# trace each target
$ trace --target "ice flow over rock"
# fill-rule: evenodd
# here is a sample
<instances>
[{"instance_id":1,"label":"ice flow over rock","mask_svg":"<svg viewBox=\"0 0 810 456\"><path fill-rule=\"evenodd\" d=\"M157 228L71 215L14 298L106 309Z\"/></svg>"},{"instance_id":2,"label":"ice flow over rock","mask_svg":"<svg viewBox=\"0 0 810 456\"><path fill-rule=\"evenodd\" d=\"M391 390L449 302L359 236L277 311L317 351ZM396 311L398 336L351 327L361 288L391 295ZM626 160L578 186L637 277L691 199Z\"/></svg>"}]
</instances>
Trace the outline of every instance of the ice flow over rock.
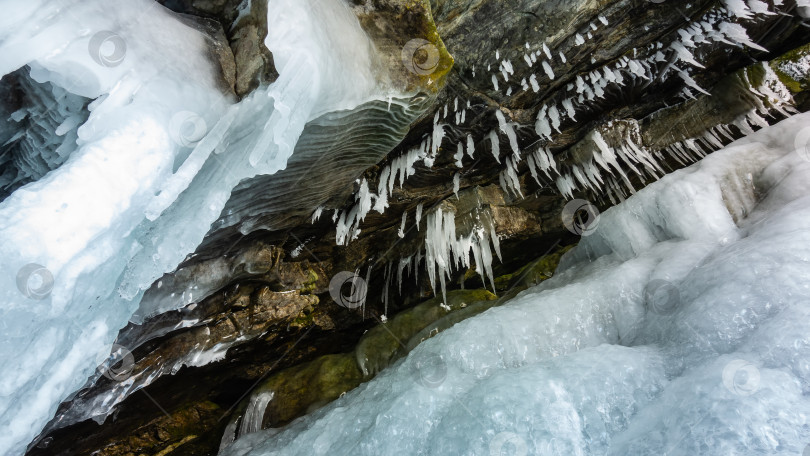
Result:
<instances>
[{"instance_id":1,"label":"ice flow over rock","mask_svg":"<svg viewBox=\"0 0 810 456\"><path fill-rule=\"evenodd\" d=\"M478 455L482 454L637 455L800 454L810 440L810 361L810 163L806 148L810 135L810 114L801 114L742 139L686 169L668 175L602 215L597 229L564 258L556 276L505 304L466 321L422 343L408 357L326 407L283 428L244 435L220 453L225 455L396 454Z\"/></svg>"},{"instance_id":2,"label":"ice flow over rock","mask_svg":"<svg viewBox=\"0 0 810 456\"><path fill-rule=\"evenodd\" d=\"M58 168L14 193L0 204L0 289L4 327L0 336L0 454L20 454L68 395L82 386L106 357L117 332L136 311L141 318L170 308L138 308L143 292L162 274L171 271L200 243L239 180L283 169L306 122L328 111L352 108L371 99L384 99L372 68L372 46L354 16L342 2L277 0L268 7L269 34L265 42L274 55L280 77L276 83L260 89L238 104L223 92L206 34L152 0L2 0L0 23L0 76L23 68L35 80L92 100L85 124L64 126L77 132L77 147ZM105 417L110 409L86 410L87 417ZM178 296L175 308L193 302L194 295ZM340 46L327 37L341 36Z\"/></svg>"}]
</instances>

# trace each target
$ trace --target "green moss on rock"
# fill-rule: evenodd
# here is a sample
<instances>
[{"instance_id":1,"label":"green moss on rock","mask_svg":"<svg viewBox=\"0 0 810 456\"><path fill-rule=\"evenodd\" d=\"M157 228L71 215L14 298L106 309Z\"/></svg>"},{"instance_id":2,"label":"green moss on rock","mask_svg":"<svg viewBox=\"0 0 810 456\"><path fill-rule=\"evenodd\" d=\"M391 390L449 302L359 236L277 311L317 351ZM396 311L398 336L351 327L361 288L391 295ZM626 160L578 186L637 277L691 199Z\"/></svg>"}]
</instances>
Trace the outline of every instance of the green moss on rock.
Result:
<instances>
[{"instance_id":1,"label":"green moss on rock","mask_svg":"<svg viewBox=\"0 0 810 456\"><path fill-rule=\"evenodd\" d=\"M445 316L449 313L463 308L476 302L493 300L497 297L492 293L483 289L475 290L456 290L448 292L446 302L439 296L424 302L412 308L399 313L388 321L370 330L362 337L355 350L358 365L366 377L372 377L397 359L408 353L407 342L416 334L427 326Z\"/></svg>"},{"instance_id":2,"label":"green moss on rock","mask_svg":"<svg viewBox=\"0 0 810 456\"><path fill-rule=\"evenodd\" d=\"M810 43L792 50L775 59L770 62L770 66L783 84L794 94L800 93L806 90L810 87L810 71L808 71L810 60Z\"/></svg>"}]
</instances>

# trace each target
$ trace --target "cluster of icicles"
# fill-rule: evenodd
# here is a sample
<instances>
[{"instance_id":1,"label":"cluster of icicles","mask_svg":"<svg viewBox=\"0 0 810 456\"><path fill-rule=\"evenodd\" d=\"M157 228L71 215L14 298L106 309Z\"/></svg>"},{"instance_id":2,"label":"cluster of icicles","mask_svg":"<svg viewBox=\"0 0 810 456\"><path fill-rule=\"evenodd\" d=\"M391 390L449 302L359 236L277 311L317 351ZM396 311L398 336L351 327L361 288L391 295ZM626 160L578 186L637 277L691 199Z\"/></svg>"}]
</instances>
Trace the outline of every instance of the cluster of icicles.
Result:
<instances>
[{"instance_id":1,"label":"cluster of icicles","mask_svg":"<svg viewBox=\"0 0 810 456\"><path fill-rule=\"evenodd\" d=\"M680 95L684 100L695 98L692 90L708 95L689 74L690 68L704 68L693 53L702 45L717 43L765 50L749 38L745 28L733 20L756 20L758 16L778 14L769 10L767 4L758 0L725 0L724 6L710 10L702 18L677 31L679 38L666 46L660 42L650 44L644 53L647 57L635 59L625 56L586 75L579 75L554 98L562 101L545 103L538 112L534 129L538 137L533 151L520 150L516 130L521 125L508 121L501 110L494 111L499 125L485 135L495 160L503 166L498 181L506 193L523 198L518 174L518 166L524 156L532 178L542 187L554 188L566 198L573 199L576 191L587 191L601 201L605 196L615 205L636 192L627 173L632 171L643 184L658 179L666 173L661 165L669 156L683 165L697 161L707 153L722 146L722 138L732 141L731 124L744 134L753 133L753 127L768 126L766 118L773 108L785 116L794 111L790 94L767 65L762 65L766 74L764 84L749 89L759 98L751 110L728 125L722 124L711 127L699 137L675 142L660 150L649 150L642 143L638 123L634 121L617 121L624 127L617 136L612 121L592 131L584 138L594 146L589 162L559 165L548 147L555 132L559 133L566 116L576 123L576 113L587 110L610 89L620 89L628 81L643 80L649 82L665 79L673 73L685 82ZM400 289L404 273L410 274L424 259L432 289L436 290L437 279L444 295L445 281L456 268L471 266L471 252L476 271L493 285L491 243L500 258L498 238L490 217L480 217L471 233L458 236L455 229L454 214L438 208L426 215L424 252L386 264L383 299L387 313L389 288L395 268ZM457 97L453 103L453 116L449 117L449 105L435 113L432 134L426 135L420 144L395 158L381 171L376 194L371 190L365 178L360 181L355 204L346 210L335 210L332 218L336 225L336 242L341 246L357 238L361 232L360 225L370 211L384 212L397 179L401 187L416 171L414 165L420 161L428 168L432 166L445 137L445 119L459 126L465 124L469 101L462 108ZM528 42L522 59L531 69L542 58L541 66L549 80L556 79L553 70L554 52L546 42L541 42L532 53ZM499 90L499 75L506 84L515 71L512 62L496 51L497 70L488 67L495 90ZM608 19L600 15L597 20L571 36L576 47L585 44L601 26L608 26ZM474 158L476 140L469 134L456 145L455 164L461 170L465 155ZM519 90L539 92L540 86L534 73L528 80L522 79ZM500 148L502 135L506 138L512 153L502 158ZM423 207L420 203L415 212L415 228L419 230ZM461 173L457 172L453 178L453 191L458 196ZM407 210L403 215L399 235L404 238L408 217ZM313 224L320 216L323 208L318 208L312 218ZM558 52L560 62L567 63L565 54ZM513 89L510 85L505 94L511 97ZM689 66L682 68L676 66L680 61ZM773 3L778 7L783 3L778 0Z\"/></svg>"}]
</instances>

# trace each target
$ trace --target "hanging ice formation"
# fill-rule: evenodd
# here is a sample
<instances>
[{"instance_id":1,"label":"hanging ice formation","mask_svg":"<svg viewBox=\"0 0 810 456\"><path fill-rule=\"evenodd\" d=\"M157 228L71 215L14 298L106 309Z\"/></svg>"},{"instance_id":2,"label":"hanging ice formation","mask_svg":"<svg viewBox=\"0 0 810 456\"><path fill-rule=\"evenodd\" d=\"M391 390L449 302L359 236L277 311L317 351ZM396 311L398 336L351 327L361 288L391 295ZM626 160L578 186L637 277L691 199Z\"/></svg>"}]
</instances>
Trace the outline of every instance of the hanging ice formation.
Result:
<instances>
[{"instance_id":1,"label":"hanging ice formation","mask_svg":"<svg viewBox=\"0 0 810 456\"><path fill-rule=\"evenodd\" d=\"M453 271L472 267L471 256L474 263L475 270L483 279L489 279L491 286L495 289L492 267L493 256L490 247L490 243L501 260L500 246L491 216L487 210L479 210L474 212L471 228L467 234L457 233L456 226L455 213L439 206L433 211L427 214L426 221L425 248L425 263L431 287L436 290L437 279L443 296L446 296L446 279L450 278Z\"/></svg>"},{"instance_id":2,"label":"hanging ice formation","mask_svg":"<svg viewBox=\"0 0 810 456\"><path fill-rule=\"evenodd\" d=\"M495 110L499 128L489 132L482 140L488 143L494 159L503 166L499 180L504 191L516 197L523 197L518 168L524 156L531 176L540 186L550 186L567 198L574 198L575 192L586 191L599 200L605 196L615 205L636 191L632 183L634 178L645 184L666 174L661 165L668 155L683 165L693 162L732 138L731 124L746 135L767 124L765 118L774 114L787 115L793 112L791 95L766 64L761 65L767 76L762 84L749 86L753 105L748 112L728 124L721 123L695 136L676 139L658 149L647 148L638 122L621 120L607 123L590 132L578 146L587 149L582 160L557 161L547 145L567 120L575 122L577 113L589 109L589 103L603 98L610 87L620 89L632 80L663 80L674 74L686 85L681 94L684 100L694 99L691 91L708 94L691 76L690 70L704 68L699 59L702 45L717 43L763 50L747 36L746 29L734 21L774 14L765 3L725 0L723 6L711 9L700 19L677 31L678 38L667 45L655 42L643 51L648 57L624 56L586 74L577 75L574 81L552 96L538 111L534 128L541 144L521 153L513 123L508 122L502 110ZM383 213L398 175L400 184L416 172L412 165L421 160L430 168L444 136L444 127L436 116L433 134L424 138L421 144L396 158L381 171L377 194L359 192L354 206L342 214L337 231L337 243L344 244L359 235L359 226L368 210L368 198L374 201L373 209ZM440 271L440 288L444 288L443 280L461 249L451 247L451 215L446 212L440 216L434 211L428 215L428 230L425 240L427 266L434 291L436 271ZM538 56L545 57L541 65L547 79L554 79L552 47L546 41L533 48L528 42L522 58L528 67L534 68ZM497 67L487 66L495 91L499 90L499 76L507 83L515 71L510 61L498 51L495 56ZM455 239L455 243L483 253L482 243L489 239L497 243L497 235L484 229L479 235ZM600 27L609 24L607 17L599 16L598 20L572 36L576 45L584 45ZM466 147L456 144L456 165L462 167L462 149L472 158L476 141L467 134ZM539 93L538 74L533 74L520 82L521 90ZM505 136L513 155L501 157L501 134ZM487 274L490 256L480 253L482 264L480 273ZM565 54L558 52L559 62L567 63ZM453 190L458 190L458 175L454 175Z\"/></svg>"}]
</instances>

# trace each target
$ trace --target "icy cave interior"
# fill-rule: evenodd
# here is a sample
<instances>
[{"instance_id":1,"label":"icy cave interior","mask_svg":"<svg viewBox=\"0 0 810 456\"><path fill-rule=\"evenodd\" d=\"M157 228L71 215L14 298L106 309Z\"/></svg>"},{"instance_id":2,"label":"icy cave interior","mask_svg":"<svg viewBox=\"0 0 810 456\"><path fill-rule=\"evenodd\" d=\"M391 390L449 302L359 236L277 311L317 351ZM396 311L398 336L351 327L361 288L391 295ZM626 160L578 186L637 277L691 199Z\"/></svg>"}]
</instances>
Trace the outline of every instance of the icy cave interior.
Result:
<instances>
[{"instance_id":1,"label":"icy cave interior","mask_svg":"<svg viewBox=\"0 0 810 456\"><path fill-rule=\"evenodd\" d=\"M151 455L810 455L810 0L0 0L0 455Z\"/></svg>"}]
</instances>

